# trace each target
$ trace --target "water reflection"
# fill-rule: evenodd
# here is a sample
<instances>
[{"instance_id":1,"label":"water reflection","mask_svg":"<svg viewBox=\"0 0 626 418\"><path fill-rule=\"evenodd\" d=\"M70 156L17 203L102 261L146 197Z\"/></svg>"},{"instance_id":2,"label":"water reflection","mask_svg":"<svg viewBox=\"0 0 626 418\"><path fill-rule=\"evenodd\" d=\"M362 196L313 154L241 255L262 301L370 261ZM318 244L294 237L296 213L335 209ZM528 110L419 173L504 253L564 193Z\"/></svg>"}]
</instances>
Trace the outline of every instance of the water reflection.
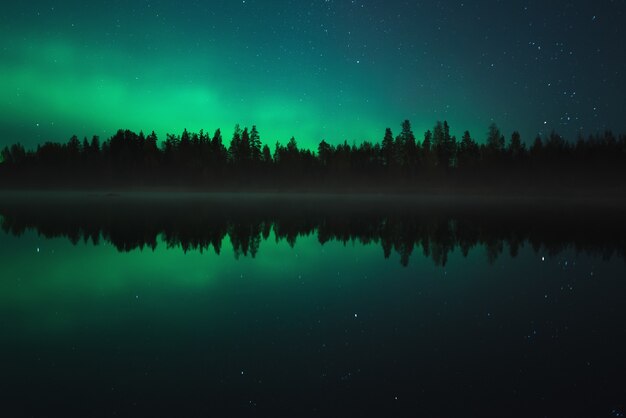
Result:
<instances>
[{"instance_id":1,"label":"water reflection","mask_svg":"<svg viewBox=\"0 0 626 418\"><path fill-rule=\"evenodd\" d=\"M329 241L356 242L381 246L385 259L394 252L398 254L402 265L408 265L412 253L421 252L439 266L445 266L450 253L458 247L465 257L473 247L481 246L486 249L488 262L492 263L505 251L516 257L522 245L530 245L535 251L555 255L568 248L607 259L614 256L626 258L626 216L620 205L556 200L506 200L431 198L427 199L370 197L346 198L326 196L277 196L267 195L233 196L161 194L126 195L4 195L0 197L1 228L4 232L19 236L31 228L46 238L66 237L73 243L88 241L97 244L106 241L122 252L146 248L155 249L160 237L170 247L181 247L186 251L214 250L218 255L227 236L237 257L244 256L256 257L261 241L270 239L285 240L293 247L297 245L298 238L315 234L320 245Z\"/></svg>"}]
</instances>

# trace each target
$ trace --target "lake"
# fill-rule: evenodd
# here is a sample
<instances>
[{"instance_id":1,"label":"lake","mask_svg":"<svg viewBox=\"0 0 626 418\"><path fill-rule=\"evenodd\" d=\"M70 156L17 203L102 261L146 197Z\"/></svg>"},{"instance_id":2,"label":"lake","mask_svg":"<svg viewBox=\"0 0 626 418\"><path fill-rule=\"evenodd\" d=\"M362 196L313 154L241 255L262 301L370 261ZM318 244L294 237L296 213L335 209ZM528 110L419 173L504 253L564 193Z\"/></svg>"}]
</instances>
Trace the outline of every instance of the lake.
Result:
<instances>
[{"instance_id":1,"label":"lake","mask_svg":"<svg viewBox=\"0 0 626 418\"><path fill-rule=\"evenodd\" d=\"M429 197L265 195L5 193L0 195L0 401L8 416L124 416L151 415L184 416L282 415L297 416L502 416L622 416L626 411L626 205L610 201Z\"/></svg>"}]
</instances>

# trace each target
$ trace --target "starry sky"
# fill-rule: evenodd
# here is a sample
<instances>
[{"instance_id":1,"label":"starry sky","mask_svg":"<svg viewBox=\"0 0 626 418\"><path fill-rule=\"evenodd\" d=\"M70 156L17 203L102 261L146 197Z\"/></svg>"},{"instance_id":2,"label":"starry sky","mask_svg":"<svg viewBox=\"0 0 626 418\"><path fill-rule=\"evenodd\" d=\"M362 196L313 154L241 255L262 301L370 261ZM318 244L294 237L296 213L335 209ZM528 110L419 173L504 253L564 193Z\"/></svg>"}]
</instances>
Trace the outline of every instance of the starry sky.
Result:
<instances>
[{"instance_id":1,"label":"starry sky","mask_svg":"<svg viewBox=\"0 0 626 418\"><path fill-rule=\"evenodd\" d=\"M572 139L608 128L626 132L626 54L624 49L626 4L625 0L569 1L509 0L448 1L351 0L215 0L211 1L121 0L94 1L74 0L7 2L0 17L0 146L19 141L30 147L48 140L65 142L70 135L108 137L120 128L157 132L162 140L167 132L222 128L226 140L230 138L234 124L258 125L263 143L286 142L294 134L300 145L314 149L322 138L332 143L381 139L387 126L399 131L401 120L410 118L418 138L438 120L448 120L457 137L467 128L479 142L484 141L489 123L496 122L507 136L518 129L526 142L553 129Z\"/></svg>"}]
</instances>

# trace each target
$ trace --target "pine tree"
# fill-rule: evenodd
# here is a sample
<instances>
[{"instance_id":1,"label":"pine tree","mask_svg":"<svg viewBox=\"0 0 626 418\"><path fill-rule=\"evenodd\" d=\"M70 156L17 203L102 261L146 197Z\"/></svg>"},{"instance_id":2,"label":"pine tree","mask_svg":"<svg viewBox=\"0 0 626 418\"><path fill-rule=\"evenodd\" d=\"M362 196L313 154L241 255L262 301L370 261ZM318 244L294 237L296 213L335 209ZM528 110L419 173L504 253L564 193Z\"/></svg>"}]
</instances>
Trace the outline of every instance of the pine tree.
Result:
<instances>
[{"instance_id":1,"label":"pine tree","mask_svg":"<svg viewBox=\"0 0 626 418\"><path fill-rule=\"evenodd\" d=\"M509 153L514 160L519 159L525 151L524 146L521 141L521 137L518 131L512 132L511 141L509 147Z\"/></svg>"},{"instance_id":2,"label":"pine tree","mask_svg":"<svg viewBox=\"0 0 626 418\"><path fill-rule=\"evenodd\" d=\"M191 140L190 135L186 128L185 128L181 136L180 141L180 146L181 150L187 150L189 149L191 144Z\"/></svg>"},{"instance_id":3,"label":"pine tree","mask_svg":"<svg viewBox=\"0 0 626 418\"><path fill-rule=\"evenodd\" d=\"M402 128L400 136L402 149L400 163L405 167L411 169L414 167L416 158L416 140L409 120L405 120L402 124Z\"/></svg>"},{"instance_id":4,"label":"pine tree","mask_svg":"<svg viewBox=\"0 0 626 418\"><path fill-rule=\"evenodd\" d=\"M493 153L497 154L502 152L504 148L504 137L495 123L492 123L489 127L487 141L487 146Z\"/></svg>"},{"instance_id":5,"label":"pine tree","mask_svg":"<svg viewBox=\"0 0 626 418\"><path fill-rule=\"evenodd\" d=\"M146 138L145 145L146 152L151 154L155 153L158 149L157 145L158 139L156 134L153 130Z\"/></svg>"},{"instance_id":6,"label":"pine tree","mask_svg":"<svg viewBox=\"0 0 626 418\"><path fill-rule=\"evenodd\" d=\"M77 164L80 158L81 145L79 140L77 136L73 135L68 142L67 147L67 153L70 164Z\"/></svg>"},{"instance_id":7,"label":"pine tree","mask_svg":"<svg viewBox=\"0 0 626 418\"><path fill-rule=\"evenodd\" d=\"M228 154L224 145L220 129L217 129L214 134L211 140L210 147L210 158L215 168L220 167L226 164Z\"/></svg>"},{"instance_id":8,"label":"pine tree","mask_svg":"<svg viewBox=\"0 0 626 418\"><path fill-rule=\"evenodd\" d=\"M542 139L540 135L537 135L530 150L530 155L535 159L540 159L543 153L543 143Z\"/></svg>"},{"instance_id":9,"label":"pine tree","mask_svg":"<svg viewBox=\"0 0 626 418\"><path fill-rule=\"evenodd\" d=\"M478 163L479 157L479 149L478 145L471 137L469 131L465 131L461 141L458 148L457 165L461 168L473 167Z\"/></svg>"},{"instance_id":10,"label":"pine tree","mask_svg":"<svg viewBox=\"0 0 626 418\"><path fill-rule=\"evenodd\" d=\"M449 158L447 154L446 134L442 122L438 121L435 126L433 132L433 146L435 154L437 157L437 165L442 168L447 168L449 164Z\"/></svg>"},{"instance_id":11,"label":"pine tree","mask_svg":"<svg viewBox=\"0 0 626 418\"><path fill-rule=\"evenodd\" d=\"M293 156L297 155L298 153L298 149L297 142L294 136L292 136L289 141L287 145L287 151Z\"/></svg>"},{"instance_id":12,"label":"pine tree","mask_svg":"<svg viewBox=\"0 0 626 418\"><path fill-rule=\"evenodd\" d=\"M245 164L250 160L251 154L251 144L250 135L247 127L245 127L242 133L241 138L240 148L238 152L238 156L239 160Z\"/></svg>"},{"instance_id":13,"label":"pine tree","mask_svg":"<svg viewBox=\"0 0 626 418\"><path fill-rule=\"evenodd\" d=\"M266 144L265 144L262 149L262 156L261 156L263 164L271 164L272 160L271 153L269 146Z\"/></svg>"},{"instance_id":14,"label":"pine tree","mask_svg":"<svg viewBox=\"0 0 626 418\"><path fill-rule=\"evenodd\" d=\"M447 121L444 121L443 126L443 135L444 133L443 146L444 158L445 164L442 165L446 168L454 167L456 163L456 148L457 144L456 137L450 135L450 129Z\"/></svg>"},{"instance_id":15,"label":"pine tree","mask_svg":"<svg viewBox=\"0 0 626 418\"><path fill-rule=\"evenodd\" d=\"M393 165L393 160L395 152L394 151L395 146L393 136L392 130L390 128L386 128L384 139L383 139L381 148L383 164L384 166L389 167Z\"/></svg>"},{"instance_id":16,"label":"pine tree","mask_svg":"<svg viewBox=\"0 0 626 418\"><path fill-rule=\"evenodd\" d=\"M234 130L233 137L230 144L228 152L229 158L231 162L237 163L240 157L239 155L239 151L241 148L241 138L242 132L239 124L236 124Z\"/></svg>"},{"instance_id":17,"label":"pine tree","mask_svg":"<svg viewBox=\"0 0 626 418\"><path fill-rule=\"evenodd\" d=\"M426 153L430 153L432 148L432 132L429 130L427 130L424 135L424 139L422 144L422 148L425 154Z\"/></svg>"},{"instance_id":18,"label":"pine tree","mask_svg":"<svg viewBox=\"0 0 626 418\"><path fill-rule=\"evenodd\" d=\"M100 141L98 136L97 135L93 135L90 145L90 148L92 153L97 155L100 151Z\"/></svg>"},{"instance_id":19,"label":"pine tree","mask_svg":"<svg viewBox=\"0 0 626 418\"><path fill-rule=\"evenodd\" d=\"M319 143L318 148L318 156L320 163L323 167L327 167L329 164L332 152L332 147L324 140L323 140Z\"/></svg>"},{"instance_id":20,"label":"pine tree","mask_svg":"<svg viewBox=\"0 0 626 418\"><path fill-rule=\"evenodd\" d=\"M261 160L261 145L260 136L258 131L256 125L253 125L250 134L250 143L251 159L255 164Z\"/></svg>"}]
</instances>

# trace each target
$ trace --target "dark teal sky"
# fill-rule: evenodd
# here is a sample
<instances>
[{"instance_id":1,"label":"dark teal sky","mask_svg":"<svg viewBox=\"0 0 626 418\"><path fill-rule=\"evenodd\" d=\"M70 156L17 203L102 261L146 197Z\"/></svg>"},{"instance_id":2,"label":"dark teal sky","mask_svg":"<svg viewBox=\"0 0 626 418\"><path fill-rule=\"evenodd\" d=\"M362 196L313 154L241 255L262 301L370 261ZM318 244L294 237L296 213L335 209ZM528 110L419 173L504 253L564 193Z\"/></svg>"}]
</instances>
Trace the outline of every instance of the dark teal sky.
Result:
<instances>
[{"instance_id":1,"label":"dark teal sky","mask_svg":"<svg viewBox=\"0 0 626 418\"><path fill-rule=\"evenodd\" d=\"M456 135L467 129L480 141L493 120L508 135L518 128L525 140L554 129L570 138L608 128L626 132L626 55L624 51L626 3L622 1L502 1L442 2L338 0L301 1L269 0L185 2L167 1L56 1L9 2L0 16L0 145L20 141L30 146L47 140L66 141L71 134L108 137L119 128L148 131L155 129L162 139L166 132L221 128L228 139L235 123L258 125L263 141L271 145L295 135L301 145L314 148L320 140L343 141L380 140L387 125L398 131L402 119L410 118L418 138L439 119L447 119Z\"/></svg>"}]
</instances>

